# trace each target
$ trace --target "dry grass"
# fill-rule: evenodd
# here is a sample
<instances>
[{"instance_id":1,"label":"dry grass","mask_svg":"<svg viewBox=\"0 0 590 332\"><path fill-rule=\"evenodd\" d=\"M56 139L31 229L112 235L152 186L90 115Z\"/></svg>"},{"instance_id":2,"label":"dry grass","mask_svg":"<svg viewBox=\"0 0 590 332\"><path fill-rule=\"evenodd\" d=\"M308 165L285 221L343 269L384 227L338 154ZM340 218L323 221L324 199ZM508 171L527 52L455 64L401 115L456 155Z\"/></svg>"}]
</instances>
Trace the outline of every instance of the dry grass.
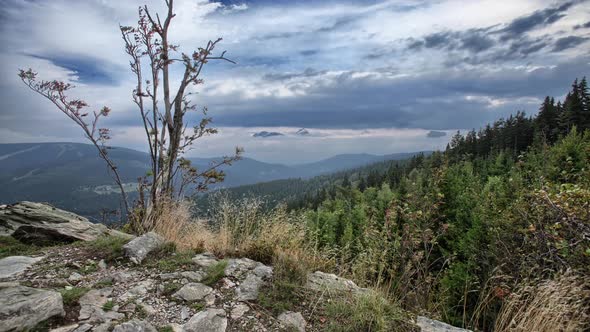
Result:
<instances>
[{"instance_id":1,"label":"dry grass","mask_svg":"<svg viewBox=\"0 0 590 332\"><path fill-rule=\"evenodd\" d=\"M270 211L264 211L262 202L258 199L246 199L236 202L232 202L222 197L217 200L216 208L209 221L193 219L190 202L172 202L162 207L155 231L171 242L175 243L178 249L183 250L189 249L212 252L219 257L246 257L269 264L273 262L278 255L286 255L291 259L299 262L308 269L319 269L329 267L332 263L310 245L305 239L305 224L300 215L288 213L284 207L279 207Z\"/></svg>"},{"instance_id":2,"label":"dry grass","mask_svg":"<svg viewBox=\"0 0 590 332\"><path fill-rule=\"evenodd\" d=\"M512 331L516 332L535 331L539 332L562 331L587 331L590 327L590 280L586 277L569 271L551 280L547 280L533 286L522 287L516 292L512 294L503 306L496 322L495 331Z\"/></svg>"}]
</instances>

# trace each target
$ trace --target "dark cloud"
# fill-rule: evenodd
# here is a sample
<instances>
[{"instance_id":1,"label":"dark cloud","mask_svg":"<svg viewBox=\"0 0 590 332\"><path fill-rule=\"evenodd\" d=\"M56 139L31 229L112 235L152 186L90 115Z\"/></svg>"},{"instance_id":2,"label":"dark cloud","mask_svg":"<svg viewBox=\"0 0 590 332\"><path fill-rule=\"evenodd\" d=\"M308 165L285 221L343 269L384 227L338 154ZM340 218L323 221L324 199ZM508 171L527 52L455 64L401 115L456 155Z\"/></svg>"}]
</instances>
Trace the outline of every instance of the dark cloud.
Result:
<instances>
[{"instance_id":1,"label":"dark cloud","mask_svg":"<svg viewBox=\"0 0 590 332\"><path fill-rule=\"evenodd\" d=\"M557 52L572 48L577 46L581 44L590 39L590 38L577 36L570 36L566 37L562 37L555 42L552 52Z\"/></svg>"},{"instance_id":2,"label":"dark cloud","mask_svg":"<svg viewBox=\"0 0 590 332\"><path fill-rule=\"evenodd\" d=\"M303 72L293 73L271 73L263 75L263 79L269 81L279 81L288 80L296 78L309 77L313 77L324 74L328 71L322 70L324 71L317 71L311 68L306 68Z\"/></svg>"},{"instance_id":3,"label":"dark cloud","mask_svg":"<svg viewBox=\"0 0 590 332\"><path fill-rule=\"evenodd\" d=\"M118 83L117 72L124 69L120 68L114 68L114 65L100 60L79 55L47 55L25 54L32 57L49 61L55 65L69 70L76 73L81 83L89 84L110 85Z\"/></svg>"},{"instance_id":4,"label":"dark cloud","mask_svg":"<svg viewBox=\"0 0 590 332\"><path fill-rule=\"evenodd\" d=\"M437 138L446 136L446 132L432 130L428 132L426 136L429 138Z\"/></svg>"},{"instance_id":5,"label":"dark cloud","mask_svg":"<svg viewBox=\"0 0 590 332\"><path fill-rule=\"evenodd\" d=\"M348 72L332 78L323 77L314 84L314 80L307 81L306 93L293 98L264 97L249 102L239 101L232 105L229 97L223 98L223 104L215 105L207 102L211 109L216 111L214 117L218 125L241 126L282 126L316 128L376 128L391 127L422 128L435 130L461 128L476 128L490 121L522 109L535 113L539 105L535 99L540 100L547 95L561 97L576 77L586 76L590 69L590 58L586 57L559 64L553 67L545 67L532 70L517 68L488 71L482 68L465 71L449 69L434 73L403 77L360 77L354 72ZM298 78L305 80L303 72Z\"/></svg>"},{"instance_id":6,"label":"dark cloud","mask_svg":"<svg viewBox=\"0 0 590 332\"><path fill-rule=\"evenodd\" d=\"M590 21L587 22L583 24L581 24L575 25L573 29L576 30L581 29L585 29L590 28Z\"/></svg>"},{"instance_id":7,"label":"dark cloud","mask_svg":"<svg viewBox=\"0 0 590 332\"><path fill-rule=\"evenodd\" d=\"M501 40L506 40L514 38L534 29L550 25L556 22L567 15L564 14L568 9L579 1L569 1L558 6L536 11L532 14L515 19L506 27L500 31L502 34Z\"/></svg>"}]
</instances>

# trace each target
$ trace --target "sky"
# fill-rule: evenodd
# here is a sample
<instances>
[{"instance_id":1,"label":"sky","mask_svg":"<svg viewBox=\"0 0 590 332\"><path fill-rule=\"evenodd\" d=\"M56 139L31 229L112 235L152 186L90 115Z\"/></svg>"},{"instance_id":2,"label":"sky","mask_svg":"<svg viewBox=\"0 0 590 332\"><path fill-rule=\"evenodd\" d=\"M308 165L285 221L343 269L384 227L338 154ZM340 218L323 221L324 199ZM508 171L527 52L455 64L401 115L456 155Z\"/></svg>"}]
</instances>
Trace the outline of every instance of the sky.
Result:
<instances>
[{"instance_id":1,"label":"sky","mask_svg":"<svg viewBox=\"0 0 590 332\"><path fill-rule=\"evenodd\" d=\"M506 0L348 0L224 0L176 0L171 39L183 52L190 53L211 39L223 38L217 49L237 63L210 62L202 74L205 83L193 89L193 102L200 107L206 105L220 134L197 141L189 156L210 157L231 154L235 145L245 148L245 156L263 161L293 164L317 160L343 153L364 153L381 154L442 149L457 130L478 129L487 123L521 110L534 115L545 95L562 98L576 77L590 76L590 1ZM107 104L113 111L103 125L112 129L112 145L147 150L137 109L131 99L134 77L130 71L118 25L133 25L137 20L137 7L146 3L152 12L164 12L164 0L0 0L0 143L68 141L84 142L80 130L46 100L27 89L17 76L18 68L32 68L44 79L60 79L76 85L72 96L85 99L95 110ZM177 65L172 72L178 79L182 68ZM255 135L262 131L275 132L282 135Z\"/></svg>"}]
</instances>

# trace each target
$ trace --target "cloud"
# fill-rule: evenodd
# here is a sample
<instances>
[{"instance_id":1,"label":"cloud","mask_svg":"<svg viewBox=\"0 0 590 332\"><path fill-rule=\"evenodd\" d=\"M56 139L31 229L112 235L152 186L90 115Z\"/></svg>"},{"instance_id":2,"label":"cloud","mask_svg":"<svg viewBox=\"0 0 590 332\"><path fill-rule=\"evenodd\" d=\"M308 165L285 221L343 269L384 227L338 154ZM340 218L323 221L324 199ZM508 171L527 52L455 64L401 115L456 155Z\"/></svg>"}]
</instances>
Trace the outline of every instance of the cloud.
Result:
<instances>
[{"instance_id":1,"label":"cloud","mask_svg":"<svg viewBox=\"0 0 590 332\"><path fill-rule=\"evenodd\" d=\"M429 138L436 138L443 137L447 135L446 132L441 131L437 131L431 130L425 135Z\"/></svg>"},{"instance_id":2,"label":"cloud","mask_svg":"<svg viewBox=\"0 0 590 332\"><path fill-rule=\"evenodd\" d=\"M228 153L236 142L249 142L248 156L264 159L301 158L305 152L316 155L367 149L409 151L445 143L447 137L429 138L427 132L477 127L517 110L535 112L544 95L562 96L575 78L586 74L590 68L584 27L590 19L581 2L569 2L548 6L549 0L528 0L504 2L489 0L460 1L454 0L273 1L269 0L241 1L178 0L171 39L187 53L209 40L224 37L218 51L224 51L239 64L209 63L203 71L204 85L192 88L197 106L208 106L215 123L226 133L206 141L205 153L216 155ZM0 41L4 46L0 51L0 141L30 140L79 140L79 130L60 115L49 102L27 90L16 76L17 69L31 67L37 70L42 78L67 80L77 86L71 96L86 99L93 110L104 105L110 105L114 113L103 123L114 130L113 144L145 149L136 109L130 95L135 83L128 69L128 59L123 50L118 25L136 23L137 4L129 1L101 0L76 1L60 0L7 0L0 9ZM285 133L282 137L255 139L252 133L262 131ZM153 12L163 12L163 0L145 0ZM291 156L283 152L294 141L301 153ZM391 137L382 133L387 130L396 131L396 144L389 145ZM175 66L171 73L175 83L181 73L181 66ZM308 127L311 134L300 138L295 131Z\"/></svg>"},{"instance_id":3,"label":"cloud","mask_svg":"<svg viewBox=\"0 0 590 332\"><path fill-rule=\"evenodd\" d=\"M501 30L503 40L507 40L523 34L531 30L552 24L566 16L565 12L575 4L578 3L575 1L568 1L556 7L552 7L536 11L532 14L520 17L514 20L505 28Z\"/></svg>"},{"instance_id":4,"label":"cloud","mask_svg":"<svg viewBox=\"0 0 590 332\"><path fill-rule=\"evenodd\" d=\"M553 52L559 52L568 49L576 47L590 39L590 38L577 36L570 36L566 37L563 37L557 40L554 45L553 50Z\"/></svg>"}]
</instances>

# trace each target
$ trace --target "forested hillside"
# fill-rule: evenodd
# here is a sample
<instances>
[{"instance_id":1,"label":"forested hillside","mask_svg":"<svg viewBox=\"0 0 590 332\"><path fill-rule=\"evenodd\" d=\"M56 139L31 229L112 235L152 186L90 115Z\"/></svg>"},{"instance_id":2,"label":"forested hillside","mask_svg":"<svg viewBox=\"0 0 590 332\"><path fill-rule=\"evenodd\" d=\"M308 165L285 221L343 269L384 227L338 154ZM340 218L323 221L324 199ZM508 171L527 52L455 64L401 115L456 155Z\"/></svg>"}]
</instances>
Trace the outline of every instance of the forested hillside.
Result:
<instances>
[{"instance_id":1,"label":"forested hillside","mask_svg":"<svg viewBox=\"0 0 590 332\"><path fill-rule=\"evenodd\" d=\"M546 97L537 116L529 117L521 112L476 131L455 134L445 151L419 157L367 175L342 178L301 204L309 227L309 235L320 249L333 251L341 272L364 284L385 288L409 310L434 312L452 324L486 330L519 327L525 332L532 320L543 321L542 307L553 307L573 321L588 320L587 276L590 271L590 102L586 78L575 82L563 102Z\"/></svg>"}]
</instances>

